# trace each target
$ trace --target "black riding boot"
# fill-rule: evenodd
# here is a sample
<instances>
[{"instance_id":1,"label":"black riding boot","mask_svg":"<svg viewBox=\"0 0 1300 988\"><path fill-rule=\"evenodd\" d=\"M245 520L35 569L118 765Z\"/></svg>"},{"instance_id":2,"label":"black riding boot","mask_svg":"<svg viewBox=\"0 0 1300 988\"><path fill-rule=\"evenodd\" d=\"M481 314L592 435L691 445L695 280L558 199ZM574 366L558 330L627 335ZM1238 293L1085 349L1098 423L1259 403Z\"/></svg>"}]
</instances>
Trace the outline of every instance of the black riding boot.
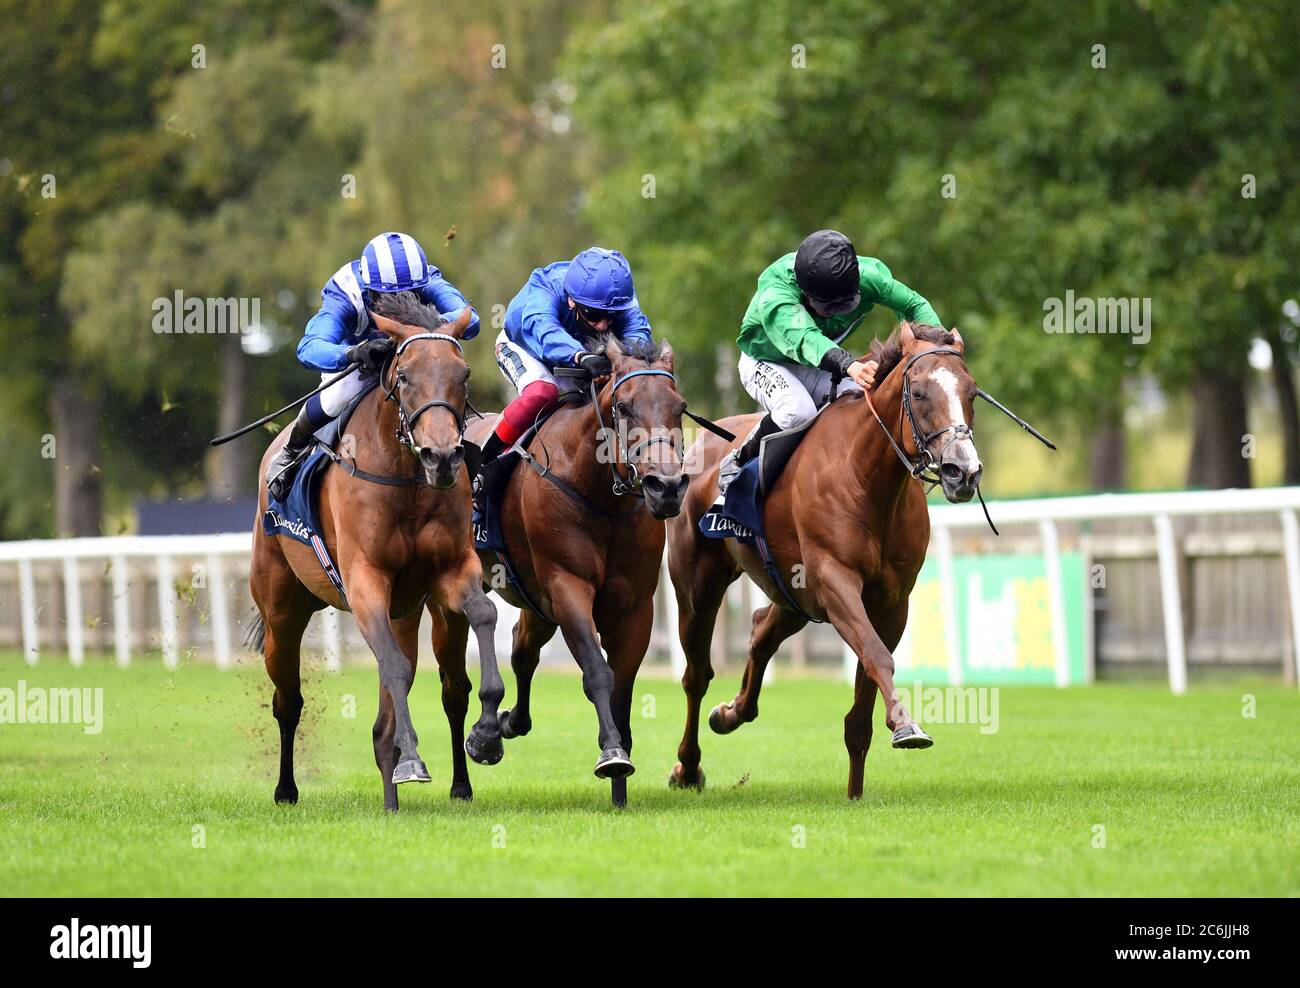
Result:
<instances>
[{"instance_id":1,"label":"black riding boot","mask_svg":"<svg viewBox=\"0 0 1300 988\"><path fill-rule=\"evenodd\" d=\"M742 444L724 458L719 467L718 484L720 495L724 494L727 488L744 465L758 455L762 440L769 435L781 431L769 414L765 414Z\"/></svg>"},{"instance_id":2,"label":"black riding boot","mask_svg":"<svg viewBox=\"0 0 1300 988\"><path fill-rule=\"evenodd\" d=\"M503 452L509 448L505 442L493 431L488 437L483 446L478 472L472 481L472 493L475 509L480 513L484 513L486 506L486 486L491 475L491 466Z\"/></svg>"},{"instance_id":3,"label":"black riding boot","mask_svg":"<svg viewBox=\"0 0 1300 988\"><path fill-rule=\"evenodd\" d=\"M297 466L308 447L318 427L309 420L306 404L300 410L290 429L287 441L268 466L267 471L267 485L272 497L277 500L282 500L288 493L295 475Z\"/></svg>"}]
</instances>

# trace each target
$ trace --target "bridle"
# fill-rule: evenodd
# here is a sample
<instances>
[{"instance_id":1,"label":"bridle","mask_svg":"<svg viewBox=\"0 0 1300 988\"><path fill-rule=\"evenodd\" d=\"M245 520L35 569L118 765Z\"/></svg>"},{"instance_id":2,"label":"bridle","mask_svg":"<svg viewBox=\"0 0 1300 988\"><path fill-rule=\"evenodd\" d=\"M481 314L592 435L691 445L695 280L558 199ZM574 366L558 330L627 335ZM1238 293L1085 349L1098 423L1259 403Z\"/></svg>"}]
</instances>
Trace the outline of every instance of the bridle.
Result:
<instances>
[{"instance_id":1,"label":"bridle","mask_svg":"<svg viewBox=\"0 0 1300 988\"><path fill-rule=\"evenodd\" d=\"M631 493L641 493L643 485L642 478L632 458L654 444L663 443L670 445L680 456L684 456L684 449L669 436L663 435L652 436L629 447L628 438L623 419L618 410L617 392L622 385L637 377L658 376L667 377L675 383L675 377L671 372L661 369L641 369L630 372L615 380L611 389L611 421L619 446L619 452L627 470L627 478L619 475L616 462L610 462L613 492L615 496ZM605 435L605 425L597 394L594 379L589 384L592 401L598 420L601 435Z\"/></svg>"},{"instance_id":2,"label":"bridle","mask_svg":"<svg viewBox=\"0 0 1300 988\"><path fill-rule=\"evenodd\" d=\"M902 397L899 416L899 432L902 432L903 418L907 420L918 453L915 459L909 456L880 417L869 394L865 395L870 410L883 429L893 449L912 477L920 480L931 489L942 481L937 472L943 461L944 454L951 444L966 439L973 439L973 429L965 423L955 423L929 433L923 433L918 424L911 402L909 373L913 364L923 357L942 354L951 354L964 361L964 353L952 347L937 347L914 354L906 360L902 368ZM948 433L952 434L943 444L937 457L930 450L930 444L936 439Z\"/></svg>"},{"instance_id":3,"label":"bridle","mask_svg":"<svg viewBox=\"0 0 1300 988\"><path fill-rule=\"evenodd\" d=\"M401 388L404 378L397 362L403 352L414 342L427 340L448 342L454 345L459 353L463 353L462 343L457 338L447 334L435 332L428 332L408 336L398 345L389 361L385 365L383 373L386 378L390 367L394 370L392 383L385 390L385 399L395 403L398 414L398 425L395 433L396 441L418 458L423 448L416 444L413 434L414 425L424 413L434 408L445 408L452 416L458 428L458 448L464 450L465 413L447 400L435 399L426 402L408 414L401 400Z\"/></svg>"}]
</instances>

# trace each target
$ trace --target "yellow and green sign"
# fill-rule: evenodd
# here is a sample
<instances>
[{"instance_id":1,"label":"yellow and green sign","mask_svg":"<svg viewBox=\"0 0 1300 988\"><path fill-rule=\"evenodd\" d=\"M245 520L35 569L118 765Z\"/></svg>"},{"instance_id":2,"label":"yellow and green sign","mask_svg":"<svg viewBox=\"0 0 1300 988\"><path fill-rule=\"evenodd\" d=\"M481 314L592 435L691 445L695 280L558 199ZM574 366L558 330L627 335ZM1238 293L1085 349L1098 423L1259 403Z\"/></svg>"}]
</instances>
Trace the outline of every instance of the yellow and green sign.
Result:
<instances>
[{"instance_id":1,"label":"yellow and green sign","mask_svg":"<svg viewBox=\"0 0 1300 988\"><path fill-rule=\"evenodd\" d=\"M941 583L939 563L932 557L925 562L911 596L908 628L895 654L897 683L913 677L928 683L951 684L955 667L963 685L1035 685L1080 684L1088 681L1087 610L1088 587L1085 558L1079 553L1060 554L1060 601L1054 608L1045 560L1041 555L1001 555L955 556L953 560L953 594L946 596ZM1054 628L1054 611L1062 621L1061 629Z\"/></svg>"}]
</instances>

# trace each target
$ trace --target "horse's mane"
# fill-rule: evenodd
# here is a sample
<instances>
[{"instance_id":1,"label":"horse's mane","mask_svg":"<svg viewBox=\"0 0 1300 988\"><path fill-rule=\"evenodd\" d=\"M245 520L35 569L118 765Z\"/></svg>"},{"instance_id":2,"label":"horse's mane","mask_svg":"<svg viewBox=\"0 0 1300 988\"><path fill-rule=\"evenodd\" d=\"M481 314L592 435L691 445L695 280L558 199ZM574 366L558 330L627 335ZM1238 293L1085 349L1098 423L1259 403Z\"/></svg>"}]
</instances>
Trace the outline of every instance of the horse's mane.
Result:
<instances>
[{"instance_id":1,"label":"horse's mane","mask_svg":"<svg viewBox=\"0 0 1300 988\"><path fill-rule=\"evenodd\" d=\"M650 363L665 359L668 351L668 344L662 340L652 340L646 341L622 339L611 333L604 333L595 338L596 351L609 356L616 352L626 357Z\"/></svg>"},{"instance_id":2,"label":"horse's mane","mask_svg":"<svg viewBox=\"0 0 1300 988\"><path fill-rule=\"evenodd\" d=\"M429 330L437 330L448 321L433 305L425 304L416 291L405 291L392 293L367 291L366 296L367 307L373 312L402 324Z\"/></svg>"},{"instance_id":3,"label":"horse's mane","mask_svg":"<svg viewBox=\"0 0 1300 988\"><path fill-rule=\"evenodd\" d=\"M878 361L875 377L877 382L883 382L886 377L901 360L903 355L903 349L899 339L901 325L890 334L886 341L873 340L868 348L867 359ZM917 339L941 345L953 345L955 341L951 333L937 325L912 323L911 328Z\"/></svg>"}]
</instances>

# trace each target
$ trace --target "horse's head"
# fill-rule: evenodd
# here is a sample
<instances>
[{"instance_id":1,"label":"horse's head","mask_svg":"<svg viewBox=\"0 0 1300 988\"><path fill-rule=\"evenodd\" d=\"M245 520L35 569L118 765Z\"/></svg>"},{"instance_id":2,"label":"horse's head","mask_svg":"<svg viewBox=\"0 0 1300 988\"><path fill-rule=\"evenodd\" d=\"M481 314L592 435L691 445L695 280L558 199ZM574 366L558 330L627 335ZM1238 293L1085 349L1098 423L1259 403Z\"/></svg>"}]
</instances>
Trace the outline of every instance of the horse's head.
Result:
<instances>
[{"instance_id":1,"label":"horse's head","mask_svg":"<svg viewBox=\"0 0 1300 988\"><path fill-rule=\"evenodd\" d=\"M459 341L473 317L468 306L454 322L443 319L432 307L421 304L413 294L401 293L391 296L377 296L377 311L370 312L377 328L395 341L396 347L386 368L383 384L388 398L398 404L399 438L419 459L429 485L439 489L447 489L455 485L465 453L463 439L470 369L462 356Z\"/></svg>"},{"instance_id":2,"label":"horse's head","mask_svg":"<svg viewBox=\"0 0 1300 988\"><path fill-rule=\"evenodd\" d=\"M977 387L965 364L963 339L955 327L948 332L939 327L904 322L887 343L873 345L871 357L880 361L876 380L881 381L900 363L901 418L909 424L900 429L905 453L921 466L936 470L945 497L951 502L966 502L975 496L983 469L973 440L974 402Z\"/></svg>"},{"instance_id":3,"label":"horse's head","mask_svg":"<svg viewBox=\"0 0 1300 988\"><path fill-rule=\"evenodd\" d=\"M682 417L687 404L675 385L672 348L665 342L631 343L605 336L604 353L611 362L612 373L599 394L602 416L612 424L612 442L601 443L601 449L608 452L624 487L640 492L654 517L662 519L679 514L689 480L682 468Z\"/></svg>"}]
</instances>

